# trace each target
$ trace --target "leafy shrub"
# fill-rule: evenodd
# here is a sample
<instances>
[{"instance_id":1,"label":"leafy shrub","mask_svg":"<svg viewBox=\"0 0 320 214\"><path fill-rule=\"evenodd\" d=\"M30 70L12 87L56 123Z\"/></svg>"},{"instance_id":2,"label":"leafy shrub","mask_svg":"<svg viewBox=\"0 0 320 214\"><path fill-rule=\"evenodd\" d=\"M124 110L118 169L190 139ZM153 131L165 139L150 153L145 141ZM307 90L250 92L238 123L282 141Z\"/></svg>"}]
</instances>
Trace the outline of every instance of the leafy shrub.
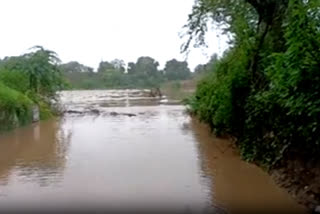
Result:
<instances>
[{"instance_id":1,"label":"leafy shrub","mask_svg":"<svg viewBox=\"0 0 320 214\"><path fill-rule=\"evenodd\" d=\"M320 96L319 92L320 88L320 38L320 34L314 19L312 17L306 16L308 7L291 3L289 24L287 28L285 36L286 42L286 51L282 53L274 53L269 58L270 63L265 71L269 83L267 89L252 94L246 107L247 111L246 130L246 134L243 138L242 146L244 155L249 159L258 159L267 165L272 165L282 158L286 151L290 151L290 153L298 153L303 156L314 155L319 154L320 148L320 136L317 134L320 129L319 121L320 117Z\"/></svg>"},{"instance_id":2,"label":"leafy shrub","mask_svg":"<svg viewBox=\"0 0 320 214\"><path fill-rule=\"evenodd\" d=\"M28 91L29 89L29 79L27 73L24 72L19 70L10 70L4 69L6 70L0 70L0 81L2 81L7 86L20 92L24 93Z\"/></svg>"},{"instance_id":3,"label":"leafy shrub","mask_svg":"<svg viewBox=\"0 0 320 214\"><path fill-rule=\"evenodd\" d=\"M58 65L59 60L54 52L45 49L41 47L36 47L35 51L16 57L7 57L0 62L0 130L7 130L32 122L32 109L33 105L38 105L40 109L40 119L46 119L52 117L54 110L51 105L56 97L56 91L60 89L65 83L62 78Z\"/></svg>"},{"instance_id":4,"label":"leafy shrub","mask_svg":"<svg viewBox=\"0 0 320 214\"><path fill-rule=\"evenodd\" d=\"M198 115L200 119L210 124L213 129L218 135L230 132L241 132L240 127L242 126L243 120L238 119L243 117L245 97L249 90L247 72L245 68L247 57L240 51L233 50L228 53L219 61L214 65L213 70L210 75L206 76L203 80L199 82L195 95L190 101L191 108L190 110ZM233 58L236 53L238 55L236 59Z\"/></svg>"},{"instance_id":5,"label":"leafy shrub","mask_svg":"<svg viewBox=\"0 0 320 214\"><path fill-rule=\"evenodd\" d=\"M24 125L32 121L32 107L33 103L31 100L21 93L13 89L11 89L6 86L0 82L0 131L7 130L17 126Z\"/></svg>"}]
</instances>

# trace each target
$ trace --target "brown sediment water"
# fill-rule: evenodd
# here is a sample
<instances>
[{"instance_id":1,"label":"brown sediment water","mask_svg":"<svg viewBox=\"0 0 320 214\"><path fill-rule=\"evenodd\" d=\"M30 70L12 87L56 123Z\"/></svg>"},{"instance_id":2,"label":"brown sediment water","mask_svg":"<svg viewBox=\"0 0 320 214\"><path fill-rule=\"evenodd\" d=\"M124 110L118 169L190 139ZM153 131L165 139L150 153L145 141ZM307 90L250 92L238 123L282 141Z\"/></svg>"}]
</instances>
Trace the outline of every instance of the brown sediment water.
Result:
<instances>
[{"instance_id":1,"label":"brown sediment water","mask_svg":"<svg viewBox=\"0 0 320 214\"><path fill-rule=\"evenodd\" d=\"M211 133L208 126L199 122L199 121L193 118L191 125L197 140L203 163L203 169L212 179L212 197L214 202L221 207L225 207L228 212L233 213L307 213L306 209L300 205L292 198L288 194L284 189L279 188L268 174L256 165L243 161L240 157L240 155L234 144L230 139L222 138L218 138Z\"/></svg>"},{"instance_id":2,"label":"brown sediment water","mask_svg":"<svg viewBox=\"0 0 320 214\"><path fill-rule=\"evenodd\" d=\"M61 101L66 112L96 112L92 114L67 114L63 117L37 123L0 135L0 210L12 209L13 210L69 208L96 210L109 209L119 210L152 209L193 213L205 213L209 211L220 213L238 211L243 208L248 208L252 211L273 208L304 212L285 192L277 187L266 173L256 166L241 161L236 151L230 147L229 141L214 138L204 126L188 116L181 105L166 105L169 101L164 98L147 98L147 91L135 90L101 90L99 91L74 91L61 93Z\"/></svg>"}]
</instances>

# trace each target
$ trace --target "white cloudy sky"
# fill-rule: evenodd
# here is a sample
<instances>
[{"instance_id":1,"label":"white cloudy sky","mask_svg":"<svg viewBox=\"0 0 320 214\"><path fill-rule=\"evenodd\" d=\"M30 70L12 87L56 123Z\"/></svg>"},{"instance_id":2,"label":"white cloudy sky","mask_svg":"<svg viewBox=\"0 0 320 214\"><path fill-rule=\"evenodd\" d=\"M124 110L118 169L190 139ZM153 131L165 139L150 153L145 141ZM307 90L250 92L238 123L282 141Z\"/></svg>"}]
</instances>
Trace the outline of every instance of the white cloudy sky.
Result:
<instances>
[{"instance_id":1,"label":"white cloudy sky","mask_svg":"<svg viewBox=\"0 0 320 214\"><path fill-rule=\"evenodd\" d=\"M127 63L135 60L141 56L151 56L160 62L162 68L166 61L173 58L184 60L184 55L180 53L180 47L183 41L178 36L187 20L187 17L191 10L194 0L0 0L0 16L1 24L0 47L0 58L7 56L20 55L32 46L39 45L56 52L62 61L66 62L74 60L89 66L96 68L101 60L111 60L115 58L123 59ZM188 60L191 70L198 64L207 62L209 56L215 52L220 54L226 45L223 38L216 37L215 33L211 33L209 39L209 48L204 50L195 49L191 51Z\"/></svg>"}]
</instances>

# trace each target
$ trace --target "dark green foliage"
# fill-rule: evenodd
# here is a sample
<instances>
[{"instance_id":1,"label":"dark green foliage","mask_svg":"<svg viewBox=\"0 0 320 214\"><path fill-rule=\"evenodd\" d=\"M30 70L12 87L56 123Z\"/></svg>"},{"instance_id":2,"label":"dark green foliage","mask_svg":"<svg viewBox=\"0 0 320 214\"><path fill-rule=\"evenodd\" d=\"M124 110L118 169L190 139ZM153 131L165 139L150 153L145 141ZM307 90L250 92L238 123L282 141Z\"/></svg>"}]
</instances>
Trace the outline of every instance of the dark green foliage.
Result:
<instances>
[{"instance_id":1,"label":"dark green foliage","mask_svg":"<svg viewBox=\"0 0 320 214\"><path fill-rule=\"evenodd\" d=\"M172 79L181 80L189 79L191 75L190 71L186 62L181 62L174 60L168 61L166 69L168 71L165 75L164 71L158 70L159 63L151 57L139 57L136 63L132 62L128 63L127 72L125 70L125 65L122 60L116 59L110 62L102 61L99 65L98 72L87 72L82 69L80 73L76 65L73 70L69 63L61 65L60 68L62 70L63 76L67 79L71 86L71 88L78 89L117 89L148 88L156 88L165 82ZM73 61L72 64L76 64Z\"/></svg>"},{"instance_id":2,"label":"dark green foliage","mask_svg":"<svg viewBox=\"0 0 320 214\"><path fill-rule=\"evenodd\" d=\"M165 75L165 77L169 80L185 80L190 78L191 77L191 73L189 68L188 67L188 63L186 62L182 62L175 60L177 59L172 59L166 63L164 71Z\"/></svg>"},{"instance_id":3,"label":"dark green foliage","mask_svg":"<svg viewBox=\"0 0 320 214\"><path fill-rule=\"evenodd\" d=\"M212 68L217 61L218 61L218 57L217 54L213 54L211 57L211 58L208 63L204 64L200 64L196 66L194 72L193 76L202 77L200 76L206 75L212 71Z\"/></svg>"},{"instance_id":4,"label":"dark green foliage","mask_svg":"<svg viewBox=\"0 0 320 214\"><path fill-rule=\"evenodd\" d=\"M64 82L57 64L58 64L59 60L54 52L45 49L41 47L35 47L32 52L16 57L7 57L0 62L0 130L7 130L12 128L30 123L32 119L32 109L36 104L40 109L40 118L45 119L52 116L51 102L56 98L56 91L62 88Z\"/></svg>"},{"instance_id":5,"label":"dark green foliage","mask_svg":"<svg viewBox=\"0 0 320 214\"><path fill-rule=\"evenodd\" d=\"M199 115L201 119L209 123L218 135L224 132L240 132L237 125L244 122L237 120L243 116L243 107L245 102L242 98L242 96L248 93L248 76L245 67L247 63L246 55L239 51L233 50L229 52L219 61L213 66L213 72L205 77L204 80L199 83L197 89L195 96L191 100L192 111L194 111ZM238 54L237 60L234 59L234 54Z\"/></svg>"},{"instance_id":6,"label":"dark green foliage","mask_svg":"<svg viewBox=\"0 0 320 214\"><path fill-rule=\"evenodd\" d=\"M139 57L136 63L129 63L128 72L128 74L138 74L138 73L146 75L150 75L154 76L158 70L159 63L152 58L150 57Z\"/></svg>"},{"instance_id":7,"label":"dark green foliage","mask_svg":"<svg viewBox=\"0 0 320 214\"><path fill-rule=\"evenodd\" d=\"M31 100L21 93L7 87L3 84L0 81L0 131L3 131L8 130L17 126L24 125L32 121L32 107L33 103Z\"/></svg>"},{"instance_id":8,"label":"dark green foliage","mask_svg":"<svg viewBox=\"0 0 320 214\"><path fill-rule=\"evenodd\" d=\"M71 62L64 64L63 64L59 66L61 70L65 72L65 73L82 72L93 72L93 68L83 65L75 61L71 61Z\"/></svg>"},{"instance_id":9,"label":"dark green foliage","mask_svg":"<svg viewBox=\"0 0 320 214\"><path fill-rule=\"evenodd\" d=\"M105 61L101 61L99 65L98 70L99 74L101 72L107 72L113 70L115 70L116 69L114 65L112 63Z\"/></svg>"},{"instance_id":10,"label":"dark green foliage","mask_svg":"<svg viewBox=\"0 0 320 214\"><path fill-rule=\"evenodd\" d=\"M33 52L26 54L23 56L26 60L24 71L28 74L29 78L29 86L33 93L38 94L44 98L53 99L55 98L55 92L63 87L62 77L59 69L58 64L60 61L55 52L36 46Z\"/></svg>"},{"instance_id":11,"label":"dark green foliage","mask_svg":"<svg viewBox=\"0 0 320 214\"><path fill-rule=\"evenodd\" d=\"M17 57L7 57L1 62L0 67L0 80L8 86L21 92L25 93L29 93L40 96L44 98L53 99L55 98L55 92L62 88L63 84L62 77L60 71L58 67L59 60L54 52L45 49L37 46L33 48L31 52Z\"/></svg>"},{"instance_id":12,"label":"dark green foliage","mask_svg":"<svg viewBox=\"0 0 320 214\"><path fill-rule=\"evenodd\" d=\"M23 93L27 92L29 89L29 85L28 74L25 72L21 72L21 70L4 70L0 69L0 81L2 81L4 83L9 87Z\"/></svg>"},{"instance_id":13,"label":"dark green foliage","mask_svg":"<svg viewBox=\"0 0 320 214\"><path fill-rule=\"evenodd\" d=\"M139 57L136 63L132 63L132 62L128 64L128 75L127 79L130 84L134 86L135 84L140 88L146 88L159 87L161 83L162 83L164 79L163 74L162 72L158 70L159 63L154 59L150 57Z\"/></svg>"},{"instance_id":14,"label":"dark green foliage","mask_svg":"<svg viewBox=\"0 0 320 214\"><path fill-rule=\"evenodd\" d=\"M198 85L196 93L189 101L191 111L209 124L217 134L228 133L236 136L241 153L246 160L255 161L266 166L273 166L285 157L296 155L307 158L320 155L320 93L320 32L319 28L320 12L319 4L315 1L290 0L276 2L282 2L278 9L273 10L273 14L264 34L260 34L260 23L254 34L244 34L235 30L234 46L211 68L211 73ZM241 15L232 20L230 27L234 29L242 25L243 32L252 30L249 24L240 24L247 19L242 19ZM276 14L285 8L285 14ZM281 21L281 28L279 28L277 21ZM225 6L232 10L232 6ZM258 23L254 19L252 23ZM277 16L278 20L274 21Z\"/></svg>"}]
</instances>

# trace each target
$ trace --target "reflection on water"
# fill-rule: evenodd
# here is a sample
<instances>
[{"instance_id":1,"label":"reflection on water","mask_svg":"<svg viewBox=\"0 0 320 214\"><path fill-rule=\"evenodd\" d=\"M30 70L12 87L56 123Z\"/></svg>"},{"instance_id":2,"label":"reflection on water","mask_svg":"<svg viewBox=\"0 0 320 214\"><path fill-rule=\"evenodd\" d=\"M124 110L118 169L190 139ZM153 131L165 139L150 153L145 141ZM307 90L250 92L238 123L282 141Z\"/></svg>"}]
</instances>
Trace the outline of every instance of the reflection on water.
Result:
<instances>
[{"instance_id":1,"label":"reflection on water","mask_svg":"<svg viewBox=\"0 0 320 214\"><path fill-rule=\"evenodd\" d=\"M281 205L290 206L295 204L271 182L267 178L259 169L246 165L229 153L224 157L211 142L208 133L193 121L184 112L184 107L177 105L160 105L150 98L150 102L144 97L145 91L125 91L94 91L62 92L62 100L68 110L98 109L102 113L93 115L81 114L77 115L67 114L62 118L34 124L0 136L0 209L30 208L86 208L94 210L105 209L130 209L147 208L193 213L213 211L224 213L222 207L232 212L241 206L260 206L264 199L270 205L276 199ZM117 100L127 100L125 107L121 104L106 107L105 103L117 103ZM141 106L136 105L141 96L145 100ZM120 113L113 116L104 112L115 112ZM136 115L130 117L122 113L128 113ZM220 157L219 162L214 161L216 156ZM244 201L240 198L252 198Z\"/></svg>"},{"instance_id":2,"label":"reflection on water","mask_svg":"<svg viewBox=\"0 0 320 214\"><path fill-rule=\"evenodd\" d=\"M66 130L58 130L63 128L62 121L56 120L44 122L31 125L0 136L0 177L1 181L8 181L8 177L15 176L11 173L17 174L20 180L31 179L40 184L38 185L46 185L46 179L55 175L59 178L59 173L62 172L65 164L65 156L68 151L70 136L71 138L71 133L66 133Z\"/></svg>"}]
</instances>

